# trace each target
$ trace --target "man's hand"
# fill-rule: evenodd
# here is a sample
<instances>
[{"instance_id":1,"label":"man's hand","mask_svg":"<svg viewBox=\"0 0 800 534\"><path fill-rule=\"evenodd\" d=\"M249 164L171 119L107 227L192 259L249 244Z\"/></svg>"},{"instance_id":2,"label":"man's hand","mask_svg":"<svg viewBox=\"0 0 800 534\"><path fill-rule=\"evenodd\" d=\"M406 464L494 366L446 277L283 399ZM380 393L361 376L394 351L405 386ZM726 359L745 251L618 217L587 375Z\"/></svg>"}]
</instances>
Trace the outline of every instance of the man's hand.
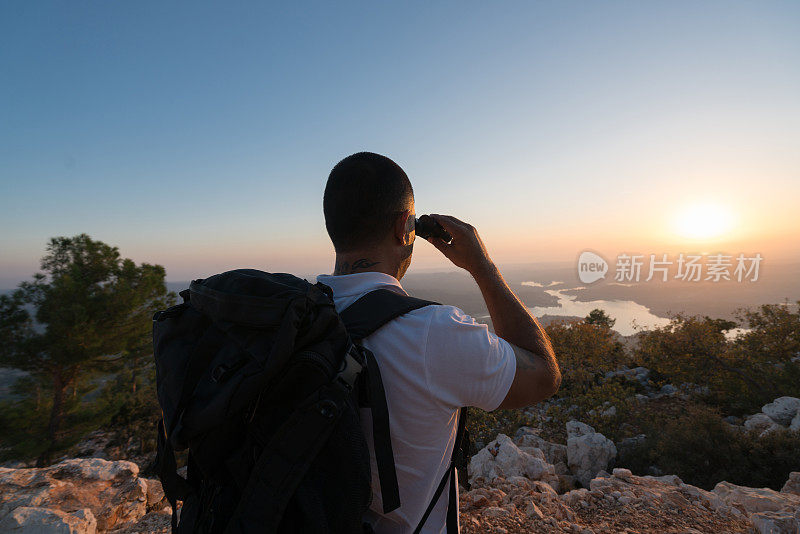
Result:
<instances>
[{"instance_id":1,"label":"man's hand","mask_svg":"<svg viewBox=\"0 0 800 534\"><path fill-rule=\"evenodd\" d=\"M474 276L478 275L490 268L492 264L485 247L476 229L470 225L454 217L446 215L432 214L431 217L445 229L453 238L449 245L437 237L433 237L426 239L440 251L455 265L466 270Z\"/></svg>"}]
</instances>

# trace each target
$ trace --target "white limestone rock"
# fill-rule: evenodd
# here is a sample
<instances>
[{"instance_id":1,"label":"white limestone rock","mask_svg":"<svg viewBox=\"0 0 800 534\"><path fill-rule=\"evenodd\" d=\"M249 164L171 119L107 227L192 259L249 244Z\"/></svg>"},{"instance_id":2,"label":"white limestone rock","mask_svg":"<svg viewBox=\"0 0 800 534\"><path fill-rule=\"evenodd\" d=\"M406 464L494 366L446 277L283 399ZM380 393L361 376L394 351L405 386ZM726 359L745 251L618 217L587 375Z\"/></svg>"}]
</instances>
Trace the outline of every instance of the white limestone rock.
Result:
<instances>
[{"instance_id":1,"label":"white limestone rock","mask_svg":"<svg viewBox=\"0 0 800 534\"><path fill-rule=\"evenodd\" d=\"M545 440L536 434L534 429L527 427L521 427L515 434L514 442L521 448L526 451L525 447L532 447L541 450L544 454L544 459L549 463L555 465L562 463L566 464L567 460L567 447L562 444L550 442Z\"/></svg>"},{"instance_id":2,"label":"white limestone rock","mask_svg":"<svg viewBox=\"0 0 800 534\"><path fill-rule=\"evenodd\" d=\"M790 431L800 431L800 411L799 409L797 413L790 423L789 428Z\"/></svg>"},{"instance_id":3,"label":"white limestone rock","mask_svg":"<svg viewBox=\"0 0 800 534\"><path fill-rule=\"evenodd\" d=\"M615 406L611 406L604 411L600 413L602 417L611 417L616 416L617 412L616 408Z\"/></svg>"},{"instance_id":4,"label":"white limestone rock","mask_svg":"<svg viewBox=\"0 0 800 534\"><path fill-rule=\"evenodd\" d=\"M668 396L675 395L678 391L677 387L671 384L664 384L661 388L659 392L659 396Z\"/></svg>"},{"instance_id":5,"label":"white limestone rock","mask_svg":"<svg viewBox=\"0 0 800 534\"><path fill-rule=\"evenodd\" d=\"M610 461L616 457L617 451L613 442L601 434L596 432L589 425L576 421L571 421L566 424L568 433L567 448L568 466L582 486L588 487L591 480L599 473L607 468Z\"/></svg>"},{"instance_id":6,"label":"white limestone rock","mask_svg":"<svg viewBox=\"0 0 800 534\"><path fill-rule=\"evenodd\" d=\"M784 426L789 426L800 411L800 399L793 397L784 396L776 399L771 403L766 404L762 408L762 413L766 415L777 424Z\"/></svg>"},{"instance_id":7,"label":"white limestone rock","mask_svg":"<svg viewBox=\"0 0 800 534\"><path fill-rule=\"evenodd\" d=\"M614 468L612 472L612 476L623 480L628 481L632 479L632 473L629 469L623 468Z\"/></svg>"},{"instance_id":8,"label":"white limestone rock","mask_svg":"<svg viewBox=\"0 0 800 534\"><path fill-rule=\"evenodd\" d=\"M800 472L791 472L787 481L781 489L781 493L787 493L796 495L800 497Z\"/></svg>"},{"instance_id":9,"label":"white limestone rock","mask_svg":"<svg viewBox=\"0 0 800 534\"><path fill-rule=\"evenodd\" d=\"M162 509L168 505L164 491L160 480L156 479L141 479L146 485L146 500L147 510Z\"/></svg>"},{"instance_id":10,"label":"white limestone rock","mask_svg":"<svg viewBox=\"0 0 800 534\"><path fill-rule=\"evenodd\" d=\"M778 430L782 428L779 424L775 423L769 416L763 413L759 413L747 417L744 423L745 429L752 431L758 432L760 436L762 436L768 433Z\"/></svg>"},{"instance_id":11,"label":"white limestone rock","mask_svg":"<svg viewBox=\"0 0 800 534\"><path fill-rule=\"evenodd\" d=\"M497 438L471 458L469 465L470 483L478 477L483 477L490 481L497 477L508 478L515 476L521 476L534 480L540 480L550 475L555 476L555 471L553 466L544 460L522 451L508 436L500 433Z\"/></svg>"},{"instance_id":12,"label":"white limestone rock","mask_svg":"<svg viewBox=\"0 0 800 534\"><path fill-rule=\"evenodd\" d=\"M59 478L63 478L104 481L112 481L119 478L129 478L138 476L139 468L137 464L129 461L110 461L98 458L79 459L78 458L65 460L53 466L53 475Z\"/></svg>"},{"instance_id":13,"label":"white limestone rock","mask_svg":"<svg viewBox=\"0 0 800 534\"><path fill-rule=\"evenodd\" d=\"M753 525L760 534L797 534L800 530L800 521L797 515L791 512L782 511L778 512L767 511L769 512L760 512L752 514L749 518Z\"/></svg>"},{"instance_id":14,"label":"white limestone rock","mask_svg":"<svg viewBox=\"0 0 800 534\"><path fill-rule=\"evenodd\" d=\"M793 513L800 505L800 496L789 493L783 493L767 488L752 488L737 485L724 481L717 484L712 492L721 498L726 504L737 507L748 514L763 512L774 512L789 511Z\"/></svg>"},{"instance_id":15,"label":"white limestone rock","mask_svg":"<svg viewBox=\"0 0 800 534\"><path fill-rule=\"evenodd\" d=\"M144 479L138 478L138 465L124 460L113 462L97 458L83 459L70 459L45 468L10 469L0 468L0 518L4 518L21 508L41 508L69 514L87 507L91 512L98 531L110 530L123 523L137 520L146 514L148 486ZM36 517L45 517L37 513Z\"/></svg>"},{"instance_id":16,"label":"white limestone rock","mask_svg":"<svg viewBox=\"0 0 800 534\"><path fill-rule=\"evenodd\" d=\"M31 534L96 534L97 522L90 509L81 509L70 513L59 510L39 507L18 507L0 520L0 532L6 533Z\"/></svg>"}]
</instances>

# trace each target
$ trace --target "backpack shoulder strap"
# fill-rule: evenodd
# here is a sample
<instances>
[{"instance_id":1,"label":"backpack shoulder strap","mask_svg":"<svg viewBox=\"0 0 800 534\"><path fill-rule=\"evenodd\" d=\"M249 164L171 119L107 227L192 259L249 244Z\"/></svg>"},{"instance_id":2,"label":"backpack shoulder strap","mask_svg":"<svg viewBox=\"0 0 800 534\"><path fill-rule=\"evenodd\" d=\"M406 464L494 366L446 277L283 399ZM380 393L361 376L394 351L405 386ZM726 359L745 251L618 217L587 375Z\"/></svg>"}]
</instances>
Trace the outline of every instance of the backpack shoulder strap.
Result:
<instances>
[{"instance_id":1,"label":"backpack shoulder strap","mask_svg":"<svg viewBox=\"0 0 800 534\"><path fill-rule=\"evenodd\" d=\"M357 341L368 336L392 320L414 310L430 305L437 305L438 303L404 295L388 289L378 289L366 294L339 314L353 340ZM450 482L446 525L448 534L458 533L456 468L465 463L465 449L469 439L465 426L468 409L462 408L459 413L459 420L454 447L450 463L414 533L419 533L424 525L443 492L446 484ZM376 457L383 456L391 459L391 469L381 469L382 465L381 458L376 458L379 470L394 474L393 456L390 448L382 456L380 451L391 444L388 438L388 420L381 429L374 428ZM395 493L384 486L384 475L380 472L382 495ZM387 507L391 509L399 507L399 499L391 499L396 506ZM396 477L393 481L396 489ZM390 511L385 508L384 513Z\"/></svg>"},{"instance_id":2,"label":"backpack shoulder strap","mask_svg":"<svg viewBox=\"0 0 800 534\"><path fill-rule=\"evenodd\" d=\"M363 385L359 401L359 405L370 408L372 416L374 448L379 477L384 513L388 513L400 506L399 491L390 434L390 418L380 371L374 356L368 349L360 347L367 367L360 377ZM355 344L392 320L413 310L437 303L412 297L387 289L378 289L364 295L339 314L352 340Z\"/></svg>"},{"instance_id":3,"label":"backpack shoulder strap","mask_svg":"<svg viewBox=\"0 0 800 534\"><path fill-rule=\"evenodd\" d=\"M459 419L455 441L450 463L434 493L430 502L413 533L419 534L440 498L443 492L445 484L449 481L449 493L446 520L446 534L458 534L459 530L458 503L457 489L456 468L465 468L469 442L469 433L466 429L467 407L462 407L459 411ZM468 490L470 485L465 481ZM463 472L466 476L466 468Z\"/></svg>"},{"instance_id":4,"label":"backpack shoulder strap","mask_svg":"<svg viewBox=\"0 0 800 534\"><path fill-rule=\"evenodd\" d=\"M345 309L339 314L346 327L351 338L355 341L365 338L392 320L414 310L431 305L437 305L438 303L409 296L387 289L377 289L366 294Z\"/></svg>"}]
</instances>

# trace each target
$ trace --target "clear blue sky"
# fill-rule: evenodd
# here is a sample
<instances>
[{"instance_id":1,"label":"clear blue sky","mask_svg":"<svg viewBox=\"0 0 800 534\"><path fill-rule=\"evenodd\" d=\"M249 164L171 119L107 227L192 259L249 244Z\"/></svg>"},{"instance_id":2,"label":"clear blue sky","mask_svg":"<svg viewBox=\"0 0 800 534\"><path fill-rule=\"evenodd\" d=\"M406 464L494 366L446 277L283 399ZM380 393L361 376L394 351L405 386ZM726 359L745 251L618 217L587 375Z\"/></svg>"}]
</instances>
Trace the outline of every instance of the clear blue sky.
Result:
<instances>
[{"instance_id":1,"label":"clear blue sky","mask_svg":"<svg viewBox=\"0 0 800 534\"><path fill-rule=\"evenodd\" d=\"M418 212L449 212L474 222L501 261L565 260L582 248L638 246L654 253L674 244L659 233L664 219L684 203L711 198L741 215L746 237L776 249L797 248L800 153L800 3L796 2L364 2L308 4L304 7L250 2L47 2L7 1L0 4L0 287L9 287L34 272L49 236L85 233L119 246L124 257L166 265L169 280L183 280L238 266L309 272L328 270L332 262L321 213L321 195L327 173L340 157L362 149L385 153L404 166L415 186ZM425 243L420 245L418 266L446 267Z\"/></svg>"}]
</instances>

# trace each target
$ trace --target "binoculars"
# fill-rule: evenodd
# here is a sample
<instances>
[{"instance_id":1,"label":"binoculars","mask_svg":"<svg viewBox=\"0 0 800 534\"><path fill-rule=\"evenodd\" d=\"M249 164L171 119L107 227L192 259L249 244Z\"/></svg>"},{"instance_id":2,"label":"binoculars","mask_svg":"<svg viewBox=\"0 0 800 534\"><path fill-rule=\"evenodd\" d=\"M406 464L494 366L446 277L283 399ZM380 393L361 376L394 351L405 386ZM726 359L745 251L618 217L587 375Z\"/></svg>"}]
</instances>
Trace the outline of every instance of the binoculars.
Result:
<instances>
[{"instance_id":1,"label":"binoculars","mask_svg":"<svg viewBox=\"0 0 800 534\"><path fill-rule=\"evenodd\" d=\"M415 232L417 236L424 238L437 237L446 243L450 243L452 240L452 236L438 223L434 219L428 215L423 215L415 219Z\"/></svg>"}]
</instances>

